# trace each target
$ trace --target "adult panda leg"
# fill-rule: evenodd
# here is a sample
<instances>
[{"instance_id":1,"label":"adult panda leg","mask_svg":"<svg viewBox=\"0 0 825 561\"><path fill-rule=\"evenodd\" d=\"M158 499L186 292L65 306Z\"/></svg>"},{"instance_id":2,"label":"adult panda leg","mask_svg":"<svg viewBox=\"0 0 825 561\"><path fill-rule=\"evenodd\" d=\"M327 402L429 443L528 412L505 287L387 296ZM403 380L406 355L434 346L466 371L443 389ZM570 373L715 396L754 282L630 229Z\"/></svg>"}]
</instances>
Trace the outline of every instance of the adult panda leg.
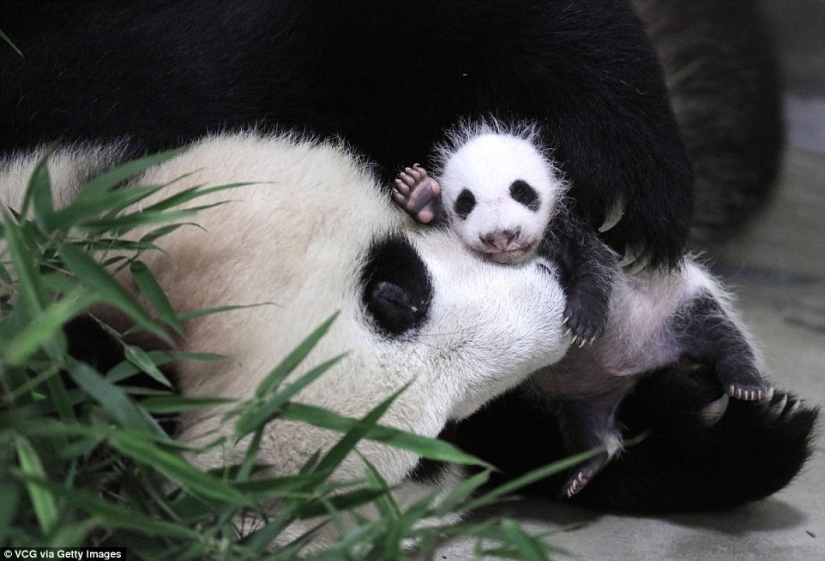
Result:
<instances>
[{"instance_id":1,"label":"adult panda leg","mask_svg":"<svg viewBox=\"0 0 825 561\"><path fill-rule=\"evenodd\" d=\"M783 137L779 76L775 43L755 0L633 0L662 63L675 115L690 159L696 174L696 197L693 233L699 242L721 239L738 226L743 225L770 196L779 169Z\"/></svg>"},{"instance_id":2,"label":"adult panda leg","mask_svg":"<svg viewBox=\"0 0 825 561\"><path fill-rule=\"evenodd\" d=\"M3 29L26 56L0 48L0 66L5 84L0 90L0 132L0 153L23 149L60 137L77 140L134 137L147 152L177 146L218 130L300 130L325 138L343 138L378 166L388 179L408 160L424 162L447 128L460 119L490 116L531 120L541 123L541 135L570 181L578 213L597 227L621 200L625 215L604 238L620 253L628 246L649 256L654 265L677 266L686 245L692 204L692 174L669 104L657 58L643 27L626 0L545 0L361 1L355 11L351 2L332 0L248 1L241 8L219 0L126 3L109 0L58 2L5 1ZM421 26L399 41L398 31L425 13ZM402 72L417 77L403 82L387 78Z\"/></svg>"},{"instance_id":3,"label":"adult panda leg","mask_svg":"<svg viewBox=\"0 0 825 561\"><path fill-rule=\"evenodd\" d=\"M594 508L639 513L664 513L728 508L764 498L787 486L800 471L812 452L813 431L818 414L818 410L806 406L792 394L776 391L771 401L753 402L731 400L721 419L716 410L711 423L706 412L714 409L722 391L711 368L704 366L689 370L674 365L657 371L643 378L618 409L617 422L625 439L646 435L641 442L625 449L623 453L612 461L581 491L568 499L574 503ZM455 441L464 449L490 462L501 470L491 476L491 485L497 485L571 454L564 443L559 420L546 405L518 389L499 398L457 427ZM568 474L561 473L525 487L518 493L553 499L557 498Z\"/></svg>"}]
</instances>

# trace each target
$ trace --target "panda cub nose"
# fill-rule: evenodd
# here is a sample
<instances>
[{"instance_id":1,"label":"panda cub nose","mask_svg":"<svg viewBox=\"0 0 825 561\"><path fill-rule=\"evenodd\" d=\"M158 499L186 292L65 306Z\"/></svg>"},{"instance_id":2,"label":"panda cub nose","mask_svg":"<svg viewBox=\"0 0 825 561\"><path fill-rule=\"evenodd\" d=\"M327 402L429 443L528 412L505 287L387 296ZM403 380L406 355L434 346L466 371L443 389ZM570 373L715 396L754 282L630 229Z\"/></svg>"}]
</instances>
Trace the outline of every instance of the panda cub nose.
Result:
<instances>
[{"instance_id":1,"label":"panda cub nose","mask_svg":"<svg viewBox=\"0 0 825 561\"><path fill-rule=\"evenodd\" d=\"M511 244L517 239L520 233L520 229L508 229L506 230L498 230L485 235L480 235L479 237L484 244L489 247L494 248L500 251L504 251L508 249Z\"/></svg>"}]
</instances>

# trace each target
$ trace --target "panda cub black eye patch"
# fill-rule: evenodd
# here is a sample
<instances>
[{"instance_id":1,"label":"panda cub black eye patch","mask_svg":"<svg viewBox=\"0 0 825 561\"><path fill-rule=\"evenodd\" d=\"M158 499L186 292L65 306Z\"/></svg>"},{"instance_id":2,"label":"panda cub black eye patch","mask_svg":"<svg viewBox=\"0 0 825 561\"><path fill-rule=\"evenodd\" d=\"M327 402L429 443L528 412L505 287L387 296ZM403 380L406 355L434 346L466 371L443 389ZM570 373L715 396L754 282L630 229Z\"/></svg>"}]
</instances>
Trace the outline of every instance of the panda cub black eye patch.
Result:
<instances>
[{"instance_id":1,"label":"panda cub black eye patch","mask_svg":"<svg viewBox=\"0 0 825 561\"><path fill-rule=\"evenodd\" d=\"M472 192L465 188L458 196L454 205L454 211L462 220L466 219L472 211L476 205L476 199Z\"/></svg>"},{"instance_id":2,"label":"panda cub black eye patch","mask_svg":"<svg viewBox=\"0 0 825 561\"><path fill-rule=\"evenodd\" d=\"M517 202L528 208L530 210L536 212L540 209L540 201L538 193L525 181L519 179L512 183L509 191L512 198Z\"/></svg>"}]
</instances>

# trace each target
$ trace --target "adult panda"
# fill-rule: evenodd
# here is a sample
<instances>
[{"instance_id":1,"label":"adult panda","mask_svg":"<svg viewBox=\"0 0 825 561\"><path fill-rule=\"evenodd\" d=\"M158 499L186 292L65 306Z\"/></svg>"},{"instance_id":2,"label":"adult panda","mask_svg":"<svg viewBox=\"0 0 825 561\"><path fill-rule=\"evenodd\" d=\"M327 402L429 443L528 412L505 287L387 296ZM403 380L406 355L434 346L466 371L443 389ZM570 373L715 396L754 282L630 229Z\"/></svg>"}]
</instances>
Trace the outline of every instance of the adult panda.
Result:
<instances>
[{"instance_id":1,"label":"adult panda","mask_svg":"<svg viewBox=\"0 0 825 561\"><path fill-rule=\"evenodd\" d=\"M542 366L560 360L570 343L561 324L565 301L553 263L539 260L515 268L483 262L462 249L462 244L449 230L418 230L412 220L391 204L368 166L339 145L301 140L293 135L266 137L250 134L205 138L181 155L138 176L130 185L170 185L142 205L198 185L210 186L246 181L257 183L200 197L195 205L226 202L197 214L197 227L181 227L156 242L162 251L145 252L141 256L178 312L244 304L258 306L186 320L177 348L189 352L214 352L230 357L225 362L178 362L174 372L177 388L185 396L250 399L265 376L314 329L337 310L341 313L305 363L284 381L290 382L331 357L345 355L332 371L298 393L294 399L359 419L406 386L381 419L381 423L433 438ZM422 462L414 453L363 440L337 471L336 478L352 481L366 476L364 458L381 473L401 504L411 504L436 488L448 492L462 476L459 467ZM257 459L275 474L297 473L319 450L331 448L340 434L301 423L278 421L268 424ZM84 181L123 160L123 146L65 146L49 157L57 205L70 201ZM0 162L0 201L19 210L28 179L45 149ZM232 428L214 408L181 415L177 438L186 442L212 441L220 433L232 437ZM240 460L238 449L228 445L193 458L204 470ZM116 329L128 329L127 319L104 307L93 313ZM295 538L313 526L296 524L283 538ZM127 274L122 285L140 295ZM154 346L158 342L143 338L142 344Z\"/></svg>"},{"instance_id":2,"label":"adult panda","mask_svg":"<svg viewBox=\"0 0 825 561\"><path fill-rule=\"evenodd\" d=\"M25 56L4 45L0 52L3 86L0 92L0 152L29 148L62 136L69 141L131 139L133 151L141 153L186 143L210 132L254 126L267 130L300 129L325 137L341 136L380 166L387 179L406 163L426 160L445 129L460 119L489 115L539 122L543 145L549 147L572 186L575 210L595 228L623 212L622 220L603 237L620 254L628 247L657 266L671 267L681 260L691 222L693 176L670 106L657 55L629 0L539 0L408 0L403 2L326 0L253 0L235 4L218 0L139 1L93 0L64 2L15 0L4 3L3 30ZM736 89L735 102L719 107L729 88L721 86L705 97L707 118L693 119L693 112L678 112L688 146L709 137L708 126L724 131L748 131L741 144L759 140L766 150L749 165L776 159L776 147L744 126L752 120L768 123L761 115L779 115L774 105L727 120L717 113L775 85L752 59L741 59L749 88ZM684 19L700 29L717 15L716 0L643 0L655 43L668 47L662 54L669 77L680 76L698 59L708 59L707 51L688 45L683 51L669 42ZM714 181L724 167L699 165L717 151L691 151L700 172L710 178L699 182L701 202L723 188L725 200L740 200L735 191L751 192L771 178L759 176L742 185ZM680 109L706 84L702 79L728 76L714 71L704 63L690 82L670 80ZM771 47L714 32L713 41L721 40L735 51L764 52ZM751 1L724 2L731 12L728 22L741 29L739 13L752 13ZM657 8L668 25L661 34ZM739 150L724 150L735 161Z\"/></svg>"},{"instance_id":3,"label":"adult panda","mask_svg":"<svg viewBox=\"0 0 825 561\"><path fill-rule=\"evenodd\" d=\"M536 369L559 360L569 346L561 325L565 301L553 263L538 258L515 266L490 263L470 254L450 230L419 227L379 192L384 188L359 160L337 145L305 141L293 136L267 137L250 134L203 139L179 157L146 172L136 183L163 184L194 171L168 189L248 180L261 182L212 199L233 201L200 213L197 228L180 228L159 241L165 252L143 256L177 310L266 302L274 304L187 322L183 350L219 352L234 358L230 363L180 364L177 369L178 388L188 396L248 397L265 374L309 332L337 309L341 315L313 355L316 362L349 350L337 368L297 397L357 418L406 383L411 383L382 421L421 434L448 439L504 468L503 478L566 456L558 418L539 400L527 397L517 385ZM643 380L618 415L630 435L648 431L650 436L614 463L572 500L593 506L656 512L729 506L761 498L788 484L807 459L816 412L780 390L769 403L735 403L720 408L716 382L672 367ZM421 461L409 453L367 443L360 449L407 501L437 486L448 487L461 476L458 467ZM69 199L85 179L122 159L122 146L62 148L50 161L57 202ZM297 425L280 425L267 432L261 459L280 471L294 470L332 439L328 433ZM3 202L14 206L39 155L41 151L2 161ZM225 429L213 416L183 415L179 438L192 441ZM562 481L546 480L530 489L540 495L557 496ZM203 467L218 467L227 457L218 452L200 459ZM360 473L361 463L353 459L343 466L343 476Z\"/></svg>"}]
</instances>

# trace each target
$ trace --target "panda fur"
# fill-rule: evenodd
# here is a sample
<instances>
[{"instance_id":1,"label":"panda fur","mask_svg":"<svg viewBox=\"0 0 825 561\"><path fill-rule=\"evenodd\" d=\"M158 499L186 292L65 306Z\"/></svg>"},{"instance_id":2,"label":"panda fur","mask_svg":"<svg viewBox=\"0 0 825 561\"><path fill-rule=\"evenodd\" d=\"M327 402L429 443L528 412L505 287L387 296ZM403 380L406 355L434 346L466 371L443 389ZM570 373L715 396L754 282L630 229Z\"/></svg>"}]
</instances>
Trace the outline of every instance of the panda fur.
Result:
<instances>
[{"instance_id":1,"label":"panda fur","mask_svg":"<svg viewBox=\"0 0 825 561\"><path fill-rule=\"evenodd\" d=\"M501 263L517 263L533 256L540 245L549 224L564 206L563 201L569 187L547 152L542 150L535 124L521 123L511 126L495 121L482 121L474 124L463 124L451 130L448 143L438 145L435 172L441 191L441 207L446 220L467 248L484 258Z\"/></svg>"},{"instance_id":2,"label":"panda fur","mask_svg":"<svg viewBox=\"0 0 825 561\"><path fill-rule=\"evenodd\" d=\"M186 395L248 396L262 375L332 311L341 309L341 316L313 356L316 363L347 349L350 355L305 398L357 417L409 379L415 381L383 422L453 442L502 469L492 477L497 483L567 455L558 415L548 399L537 399L528 390L529 379L507 391L541 366L557 361L568 347L560 325L564 301L551 264L538 259L512 267L482 261L462 249L462 243L448 230L418 227L376 190L381 188L363 166L335 145L310 143L289 137L265 138L247 135L210 138L176 159L146 174L140 181L157 182L199 169L187 182L267 181L226 194L231 202L201 213L205 229L178 230L168 238L175 260L157 254L150 265L179 310L208 305L270 302L274 304L186 323L185 350L208 350L236 357L230 364L179 365L179 386ZM667 512L727 507L763 498L788 484L808 459L817 412L778 390L769 404L735 401L720 408L721 389L708 366L690 369L675 363L642 378L616 414L624 436L649 435L612 462L572 501L594 507L641 512ZM459 468L421 461L405 452L366 443L363 452L408 499L458 479ZM54 200L68 200L81 178L122 158L122 147L87 147L62 148L53 157L52 178L59 191ZM332 436L287 424L265 446L266 459L281 469L293 468ZM7 159L0 167L3 200L14 207L39 153ZM210 435L215 421L192 416L182 418L182 437L193 440ZM540 496L556 497L564 481L555 476L524 490ZM232 450L199 459L205 469L232 459ZM349 462L342 469L359 471L361 464ZM300 205L295 193L307 193Z\"/></svg>"},{"instance_id":3,"label":"panda fur","mask_svg":"<svg viewBox=\"0 0 825 561\"><path fill-rule=\"evenodd\" d=\"M634 5L648 32L662 64L675 115L696 175L693 238L699 243L723 241L748 221L770 199L780 167L784 135L781 101L782 89L773 34L761 11L760 2L753 0L634 0Z\"/></svg>"},{"instance_id":4,"label":"panda fur","mask_svg":"<svg viewBox=\"0 0 825 561\"><path fill-rule=\"evenodd\" d=\"M672 111L656 54L628 0L543 0L535 3L516 0L409 0L404 2L323 0L255 0L243 3L140 0L127 3L111 0L61 2L18 0L4 3L3 29L25 56L0 48L4 86L0 92L0 152L24 149L62 137L69 141L106 141L128 137L137 153L180 145L209 133L255 126L265 130L301 130L326 138L340 136L380 167L388 181L408 161L426 162L447 128L459 119L488 115L538 122L543 145L552 149L569 183L575 212L596 229L618 205L625 211L622 219L604 238L620 254L628 247L650 259L654 266L673 267L682 257L690 225L693 176Z\"/></svg>"},{"instance_id":5,"label":"panda fur","mask_svg":"<svg viewBox=\"0 0 825 561\"><path fill-rule=\"evenodd\" d=\"M712 364L727 395L753 402L772 398L772 390L762 381L760 370L765 369L734 309L729 295L692 256L677 270L666 272L651 269L618 273L618 261L609 250L581 252L581 234L574 247L559 235L545 236L544 230L564 231L564 223L576 218L564 212L555 217L566 187L556 171L551 156L537 146L533 128L525 123L515 128L494 122L460 126L452 135L450 146L441 147L437 183L421 168L407 169L403 176L410 200L421 190L441 199L441 213L469 250L498 263L520 262L537 251L565 268L570 259L592 262L561 277L585 278L564 289L569 298L564 320L580 348L571 348L560 362L547 366L531 377L531 388L540 398L557 404L566 443L573 451L582 452L601 446L607 451L575 467L563 491L569 497L579 492L621 448L621 433L615 422L616 411L642 375L685 360ZM573 315L569 297L582 298L581 284L593 283L602 290L591 295L595 300L610 300L600 317L601 304L582 305ZM585 322L606 323L606 332L589 337L578 330ZM410 186L412 176L420 179ZM597 317L576 317L596 313Z\"/></svg>"},{"instance_id":6,"label":"panda fur","mask_svg":"<svg viewBox=\"0 0 825 561\"><path fill-rule=\"evenodd\" d=\"M680 363L707 364L724 393L719 402L719 407L726 407L728 396L747 401L771 400L774 391L762 380L763 362L745 327L739 319L730 297L713 277L689 256L681 269L673 272L645 271L634 275L623 273L615 277L610 298L610 308L606 331L590 345L571 348L563 360L542 369L531 377L529 387L542 399L552 401L559 411L562 433L570 450L580 452L600 446L605 448L605 452L575 467L563 489L568 497L580 492L592 479L621 449L622 433L616 423L616 413L622 402L638 383L642 376Z\"/></svg>"},{"instance_id":7,"label":"panda fur","mask_svg":"<svg viewBox=\"0 0 825 561\"><path fill-rule=\"evenodd\" d=\"M199 228L180 228L157 242L163 251L141 255L177 311L245 304L270 304L186 321L178 349L188 352L208 351L231 357L223 362L182 362L176 366L176 384L184 396L249 399L268 372L334 311L341 314L303 367L285 382L327 359L347 353L333 371L297 394L296 399L359 419L395 392L410 384L382 418L381 423L433 438L539 368L560 359L569 345L562 328L564 299L552 264L538 259L520 266L501 267L476 258L448 231L415 228L413 222L391 204L369 168L339 145L301 140L293 136L269 137L248 134L207 138L173 159L147 171L131 183L169 186L156 196L163 197L192 186L254 181L259 183L199 198L198 205L229 201L198 213ZM417 455L365 440L357 448L396 491L397 499L404 505L439 487L447 490L458 481L460 469L448 466L421 468ZM337 442L336 433L296 422L274 421L265 432L258 460L271 466L272 474L295 473L317 452ZM51 173L66 194L76 190L77 169L106 169L108 150L81 148L59 150ZM233 434L216 409L182 414L178 439L192 443L212 441L216 436ZM6 162L1 180L6 204L15 204L40 153ZM240 460L239 450L229 447L193 457L204 470ZM353 453L335 475L346 480L365 476L363 461ZM122 329L121 319L102 309L100 316Z\"/></svg>"}]
</instances>

